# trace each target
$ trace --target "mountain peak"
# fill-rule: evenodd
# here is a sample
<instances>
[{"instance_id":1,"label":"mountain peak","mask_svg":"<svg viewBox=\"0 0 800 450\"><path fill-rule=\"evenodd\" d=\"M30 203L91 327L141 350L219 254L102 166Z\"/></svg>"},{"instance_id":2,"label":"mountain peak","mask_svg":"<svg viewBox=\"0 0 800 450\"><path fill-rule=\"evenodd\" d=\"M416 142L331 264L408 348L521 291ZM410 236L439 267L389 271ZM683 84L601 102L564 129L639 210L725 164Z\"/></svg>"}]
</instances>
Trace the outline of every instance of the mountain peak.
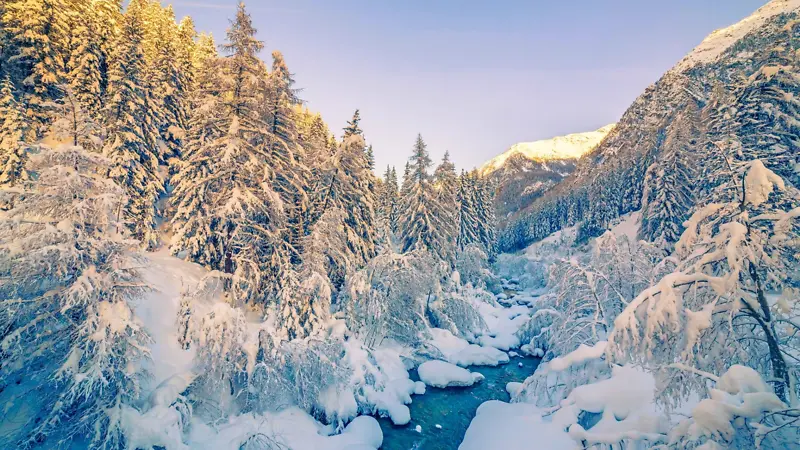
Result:
<instances>
[{"instance_id":1,"label":"mountain peak","mask_svg":"<svg viewBox=\"0 0 800 450\"><path fill-rule=\"evenodd\" d=\"M576 133L530 142L523 142L512 145L508 150L483 164L479 169L482 174L490 174L503 166L508 159L515 155L520 155L530 160L545 161L554 160L577 159L597 146L608 133L617 125L611 124L594 131Z\"/></svg>"}]
</instances>

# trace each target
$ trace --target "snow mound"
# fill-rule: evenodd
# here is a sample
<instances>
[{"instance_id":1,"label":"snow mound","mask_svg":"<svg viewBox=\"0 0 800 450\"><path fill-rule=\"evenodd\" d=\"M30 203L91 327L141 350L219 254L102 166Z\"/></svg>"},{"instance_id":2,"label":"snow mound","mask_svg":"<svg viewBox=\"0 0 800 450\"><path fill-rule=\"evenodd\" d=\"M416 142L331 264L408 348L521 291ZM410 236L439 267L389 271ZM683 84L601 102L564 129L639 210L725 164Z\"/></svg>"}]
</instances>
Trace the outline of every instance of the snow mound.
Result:
<instances>
[{"instance_id":1,"label":"snow mound","mask_svg":"<svg viewBox=\"0 0 800 450\"><path fill-rule=\"evenodd\" d=\"M492 347L484 347L474 344L470 344L465 340L453 335L450 331L442 329L435 328L430 330L433 337L432 344L440 350L448 362L464 367L473 365L480 366L495 366L509 362L509 356L504 352Z\"/></svg>"},{"instance_id":2,"label":"snow mound","mask_svg":"<svg viewBox=\"0 0 800 450\"><path fill-rule=\"evenodd\" d=\"M358 416L338 435L328 436L329 428L321 425L299 408L291 407L277 414L266 416L256 416L251 414L231 417L228 422L218 426L216 430L202 423L194 422L192 427L189 448L200 450L238 450L249 440L250 448L290 448L294 450L376 450L383 444L383 434L376 419L370 416Z\"/></svg>"},{"instance_id":3,"label":"snow mound","mask_svg":"<svg viewBox=\"0 0 800 450\"><path fill-rule=\"evenodd\" d=\"M420 365L418 369L418 373L420 378L426 385L441 388L461 386L463 387L470 386L484 378L480 373L473 373L465 369L444 361L433 360L435 361L428 361Z\"/></svg>"},{"instance_id":4,"label":"snow mound","mask_svg":"<svg viewBox=\"0 0 800 450\"><path fill-rule=\"evenodd\" d=\"M458 450L480 450L493 449L516 450L528 450L534 448L545 448L549 450L571 450L576 448L576 444L564 431L554 424L543 420L540 412L534 405L523 403L509 403L493 400L480 405L468 429Z\"/></svg>"}]
</instances>

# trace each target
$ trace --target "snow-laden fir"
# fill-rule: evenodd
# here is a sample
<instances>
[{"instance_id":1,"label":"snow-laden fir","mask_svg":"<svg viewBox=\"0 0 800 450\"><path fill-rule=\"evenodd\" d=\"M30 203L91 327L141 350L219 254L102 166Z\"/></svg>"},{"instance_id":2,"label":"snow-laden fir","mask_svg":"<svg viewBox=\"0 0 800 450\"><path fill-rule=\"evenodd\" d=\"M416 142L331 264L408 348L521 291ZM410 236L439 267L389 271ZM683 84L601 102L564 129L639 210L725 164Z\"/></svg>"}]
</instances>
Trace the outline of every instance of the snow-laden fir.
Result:
<instances>
[{"instance_id":1,"label":"snow-laden fir","mask_svg":"<svg viewBox=\"0 0 800 450\"><path fill-rule=\"evenodd\" d=\"M406 428L433 448L457 448L459 439L436 439L456 424L415 422L415 399L442 392L454 397L480 387L497 389L498 396L478 408L459 448L657 448L664 449L791 448L800 442L799 357L800 219L797 35L800 7L796 0L773 0L741 22L711 35L635 102L614 127L514 149L486 164L495 170L458 171L448 155L435 164L421 135L409 144L410 156L400 175L393 166L378 169L357 109L338 138L319 115L305 108L287 61L278 50L264 63L264 46L244 5L239 5L221 45L155 1L83 0L10 0L0 4L0 413L0 445L4 448L181 449L393 449L376 418ZM542 360L526 377L494 386L479 370L523 366L522 356Z\"/></svg>"}]
</instances>

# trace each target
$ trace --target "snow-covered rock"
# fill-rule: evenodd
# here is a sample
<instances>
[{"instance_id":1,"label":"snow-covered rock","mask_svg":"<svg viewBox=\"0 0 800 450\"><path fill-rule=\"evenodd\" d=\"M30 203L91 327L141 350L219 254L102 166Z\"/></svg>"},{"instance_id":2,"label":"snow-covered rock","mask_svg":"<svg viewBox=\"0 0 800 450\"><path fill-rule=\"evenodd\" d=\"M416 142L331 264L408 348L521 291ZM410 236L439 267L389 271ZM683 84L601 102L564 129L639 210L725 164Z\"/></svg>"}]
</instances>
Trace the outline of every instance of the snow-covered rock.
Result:
<instances>
[{"instance_id":1,"label":"snow-covered rock","mask_svg":"<svg viewBox=\"0 0 800 450\"><path fill-rule=\"evenodd\" d=\"M444 361L433 360L435 361L428 361L420 365L417 370L420 378L426 385L441 388L461 386L470 386L484 378L480 373L473 373L465 369Z\"/></svg>"}]
</instances>

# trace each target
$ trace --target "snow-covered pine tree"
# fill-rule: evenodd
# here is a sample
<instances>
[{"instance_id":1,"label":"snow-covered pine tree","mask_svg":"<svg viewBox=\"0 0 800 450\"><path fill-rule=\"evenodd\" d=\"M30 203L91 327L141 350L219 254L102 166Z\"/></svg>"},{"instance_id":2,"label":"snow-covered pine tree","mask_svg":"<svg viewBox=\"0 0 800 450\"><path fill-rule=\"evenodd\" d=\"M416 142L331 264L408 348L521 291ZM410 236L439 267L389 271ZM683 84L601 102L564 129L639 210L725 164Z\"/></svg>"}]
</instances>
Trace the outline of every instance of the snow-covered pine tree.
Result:
<instances>
[{"instance_id":1,"label":"snow-covered pine tree","mask_svg":"<svg viewBox=\"0 0 800 450\"><path fill-rule=\"evenodd\" d=\"M45 148L31 158L31 171L37 175L23 185L24 193L0 221L0 325L3 331L0 344L3 363L0 367L1 400L4 405L4 419L21 422L0 438L0 445L7 448L23 448L35 444L56 448L78 446L94 449L124 448L125 444L121 420L124 408L135 407L144 375L140 371L142 360L148 357L149 337L137 319L130 305L146 288L135 269L136 263L130 251L137 244L118 234L118 207L124 200L124 190L109 179L98 175L107 171L110 162L98 154L87 152L78 147L64 146L53 150Z\"/></svg>"},{"instance_id":2,"label":"snow-covered pine tree","mask_svg":"<svg viewBox=\"0 0 800 450\"><path fill-rule=\"evenodd\" d=\"M0 92L0 133L0 187L11 187L28 178L28 174L25 167L27 158L27 146L24 141L24 134L26 126L23 109L14 96L14 87L8 75L3 82Z\"/></svg>"},{"instance_id":3,"label":"snow-covered pine tree","mask_svg":"<svg viewBox=\"0 0 800 450\"><path fill-rule=\"evenodd\" d=\"M383 248L391 248L391 244L396 227L397 209L399 199L398 184L396 176L396 171L388 164L382 180L378 186L376 217L379 229L379 239Z\"/></svg>"},{"instance_id":4,"label":"snow-covered pine tree","mask_svg":"<svg viewBox=\"0 0 800 450\"><path fill-rule=\"evenodd\" d=\"M330 278L339 279L355 269L351 266L353 257L350 250L346 228L340 225L346 221L345 213L340 208L330 208L314 223L308 235L303 237L302 246L303 252L296 280L292 277L281 298L281 323L289 339L309 337L323 328L330 315L331 300L334 288Z\"/></svg>"},{"instance_id":5,"label":"snow-covered pine tree","mask_svg":"<svg viewBox=\"0 0 800 450\"><path fill-rule=\"evenodd\" d=\"M230 290L241 302L264 303L276 298L282 287L279 283L290 264L282 233L285 219L281 200L272 187L272 155L266 145L270 126L264 122L261 103L265 68L257 55L264 45L255 38L256 31L244 7L241 3L227 33L227 43L222 47L228 55L226 59L215 62L210 54L205 64L207 69L198 70L198 91L193 98L193 108L184 161L176 177L175 200L177 207L172 223L175 230L173 253L186 252L188 258L235 277L235 283L227 283ZM204 51L201 44L199 52L210 53L210 48Z\"/></svg>"},{"instance_id":6,"label":"snow-covered pine tree","mask_svg":"<svg viewBox=\"0 0 800 450\"><path fill-rule=\"evenodd\" d=\"M96 40L99 52L100 84L101 99L105 100L108 96L108 91L109 79L117 44L117 40L120 33L123 19L122 14L122 0L92 0L92 17L94 21L92 29Z\"/></svg>"},{"instance_id":7,"label":"snow-covered pine tree","mask_svg":"<svg viewBox=\"0 0 800 450\"><path fill-rule=\"evenodd\" d=\"M343 136L343 140L355 135L363 136L363 131L359 125L361 119L360 112L357 108L354 113L352 118L347 122L347 126L343 129L344 133Z\"/></svg>"},{"instance_id":8,"label":"snow-covered pine tree","mask_svg":"<svg viewBox=\"0 0 800 450\"><path fill-rule=\"evenodd\" d=\"M101 65L101 50L95 27L98 22L97 15L93 6L89 4L79 8L75 8L72 20L72 36L73 42L69 59L67 79L75 100L80 101L81 108L97 119L101 117L105 99L102 87L103 77Z\"/></svg>"},{"instance_id":9,"label":"snow-covered pine tree","mask_svg":"<svg viewBox=\"0 0 800 450\"><path fill-rule=\"evenodd\" d=\"M144 24L142 0L134 0L124 17L120 38L119 56L116 60L109 80L108 125L108 138L105 143L104 153L112 162L109 176L128 191L129 201L125 209L126 220L135 237L148 247L154 247L158 241L156 230L156 202L164 187L158 172L158 151L152 123L148 118L148 104L152 102L145 85Z\"/></svg>"},{"instance_id":10,"label":"snow-covered pine tree","mask_svg":"<svg viewBox=\"0 0 800 450\"><path fill-rule=\"evenodd\" d=\"M440 208L438 204L438 198L429 172L432 162L422 137L418 134L412 155L409 159L408 176L404 181L403 189L400 244L403 253L419 250L427 251L443 260L448 261L448 239L444 224L445 218L440 216Z\"/></svg>"},{"instance_id":11,"label":"snow-covered pine tree","mask_svg":"<svg viewBox=\"0 0 800 450\"><path fill-rule=\"evenodd\" d=\"M26 112L30 126L27 132L33 137L38 137L42 131L41 126L48 122L47 103L60 97L60 90L57 86L64 80L66 51L69 42L68 19L69 4L64 0L12 0L4 5L3 25L10 37L10 46L13 52L9 57L11 77L22 93L21 99L27 107Z\"/></svg>"},{"instance_id":12,"label":"snow-covered pine tree","mask_svg":"<svg viewBox=\"0 0 800 450\"><path fill-rule=\"evenodd\" d=\"M435 213L442 219L442 233L446 247L441 249L441 254L448 256L444 259L453 265L455 262L455 256L459 231L458 216L458 177L455 169L455 165L450 161L449 152L446 151L440 164L435 170L433 176L433 184L436 194L436 206L439 210Z\"/></svg>"},{"instance_id":13,"label":"snow-covered pine tree","mask_svg":"<svg viewBox=\"0 0 800 450\"><path fill-rule=\"evenodd\" d=\"M699 152L701 145L701 132L699 128L699 111L694 99L688 99L688 104L670 125L658 160L647 169L642 203L640 233L641 238L658 244L669 251L683 232L683 222L687 219L694 204L694 185L696 181L695 157Z\"/></svg>"},{"instance_id":14,"label":"snow-covered pine tree","mask_svg":"<svg viewBox=\"0 0 800 450\"><path fill-rule=\"evenodd\" d=\"M489 257L492 262L496 253L496 224L494 200L495 191L495 187L493 183L489 178L483 177L476 173L472 176L475 181L473 204L476 212L477 235L480 243Z\"/></svg>"},{"instance_id":15,"label":"snow-covered pine tree","mask_svg":"<svg viewBox=\"0 0 800 450\"><path fill-rule=\"evenodd\" d=\"M294 80L281 53L275 50L272 54L272 69L267 78L264 107L264 119L269 128L266 144L270 152L270 165L273 175L272 186L280 196L289 219L287 232L285 236L294 262L299 262L301 239L307 232L309 214L311 207L308 189L310 174L304 160L303 147L299 144L296 108L301 102L294 87Z\"/></svg>"},{"instance_id":16,"label":"snow-covered pine tree","mask_svg":"<svg viewBox=\"0 0 800 450\"><path fill-rule=\"evenodd\" d=\"M375 160L374 151L372 146L371 144L366 148L367 164L370 171L374 171L375 167Z\"/></svg>"},{"instance_id":17,"label":"snow-covered pine tree","mask_svg":"<svg viewBox=\"0 0 800 450\"><path fill-rule=\"evenodd\" d=\"M319 214L323 215L329 210L335 208L341 210L344 215L344 226L350 255L347 267L360 268L376 254L377 227L375 213L376 200L373 182L373 175L367 165L364 142L360 135L352 135L340 145L327 170ZM347 273L344 267L331 267L330 278L335 288L339 288L344 281L344 277Z\"/></svg>"},{"instance_id":18,"label":"snow-covered pine tree","mask_svg":"<svg viewBox=\"0 0 800 450\"><path fill-rule=\"evenodd\" d=\"M462 170L459 180L457 199L459 211L458 212L458 223L459 229L457 243L460 250L467 248L470 244L474 244L479 242L478 228L474 197L474 182L473 173L467 173Z\"/></svg>"}]
</instances>

